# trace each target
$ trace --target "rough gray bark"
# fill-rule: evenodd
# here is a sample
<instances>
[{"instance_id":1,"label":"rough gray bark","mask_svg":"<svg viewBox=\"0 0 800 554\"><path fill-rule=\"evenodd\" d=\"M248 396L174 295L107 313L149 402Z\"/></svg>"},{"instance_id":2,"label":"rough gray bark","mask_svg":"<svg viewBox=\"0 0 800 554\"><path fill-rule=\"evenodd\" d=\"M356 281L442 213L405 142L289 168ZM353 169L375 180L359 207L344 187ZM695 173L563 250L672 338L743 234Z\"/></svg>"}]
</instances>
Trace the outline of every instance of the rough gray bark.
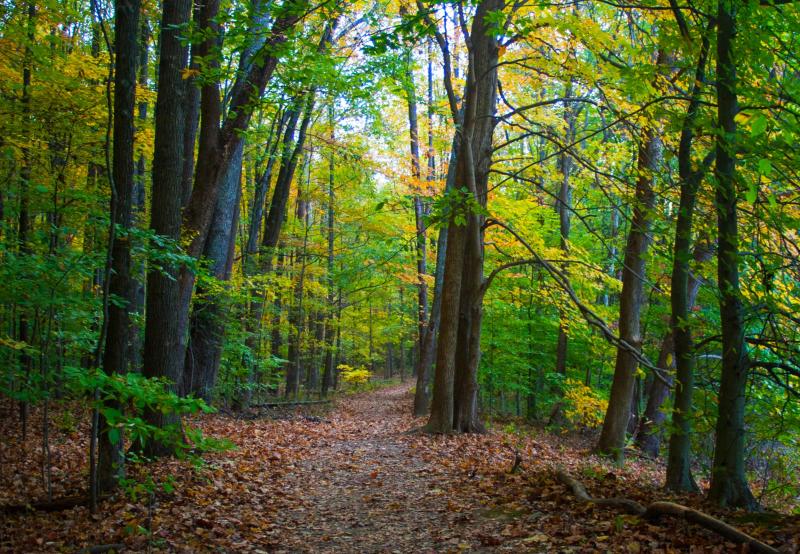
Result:
<instances>
[{"instance_id":1,"label":"rough gray bark","mask_svg":"<svg viewBox=\"0 0 800 554\"><path fill-rule=\"evenodd\" d=\"M183 392L210 401L220 365L226 320L223 293L219 295L211 294L198 287L190 328L190 341L187 349L183 377ZM241 178L244 143L240 143L220 192L203 254L210 264L209 270L213 277L221 281L229 281L233 264L233 256L241 195Z\"/></svg>"}]
</instances>

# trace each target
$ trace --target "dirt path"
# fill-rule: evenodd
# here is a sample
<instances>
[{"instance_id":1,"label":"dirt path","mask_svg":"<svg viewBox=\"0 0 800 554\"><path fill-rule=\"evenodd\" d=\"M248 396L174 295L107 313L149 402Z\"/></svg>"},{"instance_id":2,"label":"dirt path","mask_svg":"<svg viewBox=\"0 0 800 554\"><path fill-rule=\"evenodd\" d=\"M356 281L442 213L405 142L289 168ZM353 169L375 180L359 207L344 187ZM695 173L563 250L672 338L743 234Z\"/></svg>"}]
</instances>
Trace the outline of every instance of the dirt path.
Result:
<instances>
[{"instance_id":1,"label":"dirt path","mask_svg":"<svg viewBox=\"0 0 800 554\"><path fill-rule=\"evenodd\" d=\"M410 421L399 414L409 411L409 395L407 386L387 388L339 406L340 424L352 428L350 440L325 443L312 459L301 462L295 472L287 478L286 492L300 501L298 508L277 515L274 532L281 551L334 552L424 552L459 546L452 543L452 512L448 511L447 496L430 477L441 470L436 464L425 459L413 446L413 438L406 434Z\"/></svg>"}]
</instances>

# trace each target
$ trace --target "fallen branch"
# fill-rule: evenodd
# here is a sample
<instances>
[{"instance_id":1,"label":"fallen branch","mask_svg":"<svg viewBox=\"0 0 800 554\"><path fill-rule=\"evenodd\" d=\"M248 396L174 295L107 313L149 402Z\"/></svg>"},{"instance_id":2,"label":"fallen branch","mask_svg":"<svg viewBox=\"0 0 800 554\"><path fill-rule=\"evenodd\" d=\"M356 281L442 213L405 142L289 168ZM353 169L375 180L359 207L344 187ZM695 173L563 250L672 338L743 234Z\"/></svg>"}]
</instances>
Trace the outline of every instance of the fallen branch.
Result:
<instances>
[{"instance_id":1,"label":"fallen branch","mask_svg":"<svg viewBox=\"0 0 800 554\"><path fill-rule=\"evenodd\" d=\"M31 512L31 511L52 512L62 511L81 506L89 506L89 497L84 495L79 496L69 496L49 501L10 505L0 505L0 514L4 514L8 515ZM98 501L104 500L112 496L107 493L99 496Z\"/></svg>"},{"instance_id":2,"label":"fallen branch","mask_svg":"<svg viewBox=\"0 0 800 554\"><path fill-rule=\"evenodd\" d=\"M276 408L286 406L318 405L319 404L329 404L332 400L313 400L309 401L291 401L271 402L256 404L251 405L252 408Z\"/></svg>"},{"instance_id":3,"label":"fallen branch","mask_svg":"<svg viewBox=\"0 0 800 554\"><path fill-rule=\"evenodd\" d=\"M556 478L563 484L570 488L575 496L584 501L600 505L606 505L616 507L653 522L663 516L670 516L682 518L689 522L695 523L707 529L715 532L725 538L746 545L754 552L770 554L779 554L778 550L764 543L712 516L676 503L659 501L651 503L646 507L635 501L625 498L594 498L589 495L582 483L573 478L561 469L557 469Z\"/></svg>"},{"instance_id":4,"label":"fallen branch","mask_svg":"<svg viewBox=\"0 0 800 554\"><path fill-rule=\"evenodd\" d=\"M32 511L55 512L74 508L78 506L88 506L89 500L87 496L71 496L47 502L40 502L12 505L6 505L0 506L0 513L9 515L13 514L24 513Z\"/></svg>"}]
</instances>

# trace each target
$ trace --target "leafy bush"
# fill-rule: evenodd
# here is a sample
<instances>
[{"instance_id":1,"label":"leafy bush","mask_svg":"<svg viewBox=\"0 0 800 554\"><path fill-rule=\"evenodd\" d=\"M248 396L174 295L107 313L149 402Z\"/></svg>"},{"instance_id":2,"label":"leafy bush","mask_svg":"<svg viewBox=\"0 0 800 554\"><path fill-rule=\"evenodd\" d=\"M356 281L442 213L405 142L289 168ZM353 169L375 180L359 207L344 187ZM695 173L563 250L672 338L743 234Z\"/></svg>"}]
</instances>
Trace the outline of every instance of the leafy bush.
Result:
<instances>
[{"instance_id":1,"label":"leafy bush","mask_svg":"<svg viewBox=\"0 0 800 554\"><path fill-rule=\"evenodd\" d=\"M577 380L568 378L565 382L565 388L564 399L567 405L565 412L568 419L574 424L592 428L597 427L602 424L603 420L608 404L607 400L601 398L589 387Z\"/></svg>"},{"instance_id":2,"label":"leafy bush","mask_svg":"<svg viewBox=\"0 0 800 554\"><path fill-rule=\"evenodd\" d=\"M372 375L371 372L362 366L357 368L344 364L340 364L337 368L340 372L341 380L357 389L363 388L369 381Z\"/></svg>"}]
</instances>

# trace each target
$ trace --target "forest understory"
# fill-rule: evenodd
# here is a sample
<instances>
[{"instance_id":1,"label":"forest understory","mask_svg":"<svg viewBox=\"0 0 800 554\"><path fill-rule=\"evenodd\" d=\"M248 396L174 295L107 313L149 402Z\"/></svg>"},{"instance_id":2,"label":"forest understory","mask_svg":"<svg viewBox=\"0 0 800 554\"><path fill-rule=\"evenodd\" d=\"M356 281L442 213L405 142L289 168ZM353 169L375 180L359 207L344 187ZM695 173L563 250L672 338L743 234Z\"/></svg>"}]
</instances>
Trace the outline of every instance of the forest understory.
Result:
<instances>
[{"instance_id":1,"label":"forest understory","mask_svg":"<svg viewBox=\"0 0 800 554\"><path fill-rule=\"evenodd\" d=\"M395 384L378 390L340 397L331 405L301 406L290 411L253 409L244 414L210 414L190 421L208 436L233 441L234 449L203 455L204 463L195 469L186 461L163 459L148 465L155 493L132 484L102 502L98 513L92 516L84 505L56 512L30 510L11 514L6 507L43 501L41 437L34 431L23 444L10 402L0 404L2 435L11 439L0 444L0 481L7 484L0 493L0 552L73 552L104 545L118 545L121 551L142 552L748 552L747 548L685 521L664 518L657 523L578 500L554 475L559 467L583 483L592 497L625 497L644 503L667 499L712 514L782 552L797 552L800 547L800 517L768 513L752 514L714 508L699 495L673 495L662 490L663 467L646 459L630 459L623 469L591 454L591 438L581 434L559 435L543 430L495 423L486 434L434 435L413 432L425 421L409 417L413 394L407 384ZM53 415L51 443L52 497L56 499L85 494L85 453L88 447L87 417L78 410ZM141 465L130 464L128 475L132 483L143 476ZM41 410L31 413L31 429L40 429Z\"/></svg>"}]
</instances>

